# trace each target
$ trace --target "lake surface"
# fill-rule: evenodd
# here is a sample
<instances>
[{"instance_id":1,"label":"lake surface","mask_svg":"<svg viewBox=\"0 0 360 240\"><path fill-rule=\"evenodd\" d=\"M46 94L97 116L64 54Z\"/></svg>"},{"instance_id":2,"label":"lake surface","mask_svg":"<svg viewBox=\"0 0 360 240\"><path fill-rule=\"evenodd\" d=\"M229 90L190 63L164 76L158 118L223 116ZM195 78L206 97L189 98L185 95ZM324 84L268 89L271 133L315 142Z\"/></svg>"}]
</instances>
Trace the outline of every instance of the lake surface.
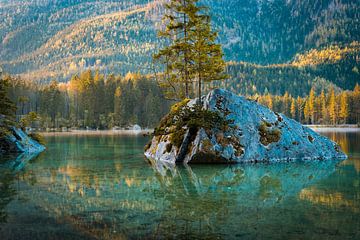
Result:
<instances>
[{"instance_id":1,"label":"lake surface","mask_svg":"<svg viewBox=\"0 0 360 240\"><path fill-rule=\"evenodd\" d=\"M349 155L349 159L344 161L321 161L302 163L239 165L226 165L164 166L147 162L143 156L143 147L149 139L142 137L110 136L51 136L45 137L48 143L46 152L32 158L28 156L21 156L16 159L0 159L0 239L180 239L262 239L266 238L287 239L360 239L360 132L323 133L339 143L344 151Z\"/></svg>"}]
</instances>

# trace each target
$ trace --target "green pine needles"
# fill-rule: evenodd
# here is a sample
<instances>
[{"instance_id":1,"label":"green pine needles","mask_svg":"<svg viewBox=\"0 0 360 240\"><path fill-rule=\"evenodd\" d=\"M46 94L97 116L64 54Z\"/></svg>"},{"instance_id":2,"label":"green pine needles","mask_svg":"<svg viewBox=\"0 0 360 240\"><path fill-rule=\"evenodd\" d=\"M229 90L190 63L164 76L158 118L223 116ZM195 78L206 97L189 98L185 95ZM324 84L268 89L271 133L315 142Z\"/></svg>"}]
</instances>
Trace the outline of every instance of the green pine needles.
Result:
<instances>
[{"instance_id":1,"label":"green pine needles","mask_svg":"<svg viewBox=\"0 0 360 240\"><path fill-rule=\"evenodd\" d=\"M225 62L223 59L223 53L220 44L216 44L217 32L213 31L211 27L211 20L207 7L198 5L199 0L171 0L169 3L165 4L166 12L163 19L166 23L165 29L159 32L159 36L167 39L169 44L152 57L155 61L164 65L164 70L161 87L166 89L165 94L168 98L177 99L184 99L190 97L190 92L193 91L194 84L197 83L199 102L201 104L201 96L202 84L205 82L210 82L214 80L224 80L228 76L224 74L225 68Z\"/></svg>"},{"instance_id":2,"label":"green pine needles","mask_svg":"<svg viewBox=\"0 0 360 240\"><path fill-rule=\"evenodd\" d=\"M16 105L10 100L7 94L7 92L9 85L10 84L8 79L2 76L2 73L0 68L0 137L4 137L5 135L9 134L10 127L16 125L15 120Z\"/></svg>"}]
</instances>

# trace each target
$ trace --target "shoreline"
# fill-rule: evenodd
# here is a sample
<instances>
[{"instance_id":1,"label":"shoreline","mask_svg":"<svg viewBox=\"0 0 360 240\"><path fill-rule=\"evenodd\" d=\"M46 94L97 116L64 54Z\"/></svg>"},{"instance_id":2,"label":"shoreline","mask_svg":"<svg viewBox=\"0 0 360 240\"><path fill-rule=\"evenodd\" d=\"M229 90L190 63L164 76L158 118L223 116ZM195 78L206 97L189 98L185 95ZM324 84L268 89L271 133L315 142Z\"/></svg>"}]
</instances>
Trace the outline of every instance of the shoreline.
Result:
<instances>
[{"instance_id":1,"label":"shoreline","mask_svg":"<svg viewBox=\"0 0 360 240\"><path fill-rule=\"evenodd\" d=\"M316 132L360 132L360 128L355 124L348 124L344 125L303 125L307 127L308 127Z\"/></svg>"},{"instance_id":2,"label":"shoreline","mask_svg":"<svg viewBox=\"0 0 360 240\"><path fill-rule=\"evenodd\" d=\"M144 130L75 130L63 132L37 132L43 136L68 136L75 135L73 136L80 135L92 135L96 136L97 135L118 135L127 136L148 135L152 134L153 130L154 129L148 129Z\"/></svg>"},{"instance_id":3,"label":"shoreline","mask_svg":"<svg viewBox=\"0 0 360 240\"><path fill-rule=\"evenodd\" d=\"M75 135L73 136L80 135L118 135L129 136L146 135L150 135L153 133L154 129L146 129L144 130L74 130L63 132L49 132L43 131L38 133L44 136L68 136ZM360 130L358 126L354 124L355 125L335 125L337 126L331 125L303 125L310 128L316 132L359 132Z\"/></svg>"}]
</instances>

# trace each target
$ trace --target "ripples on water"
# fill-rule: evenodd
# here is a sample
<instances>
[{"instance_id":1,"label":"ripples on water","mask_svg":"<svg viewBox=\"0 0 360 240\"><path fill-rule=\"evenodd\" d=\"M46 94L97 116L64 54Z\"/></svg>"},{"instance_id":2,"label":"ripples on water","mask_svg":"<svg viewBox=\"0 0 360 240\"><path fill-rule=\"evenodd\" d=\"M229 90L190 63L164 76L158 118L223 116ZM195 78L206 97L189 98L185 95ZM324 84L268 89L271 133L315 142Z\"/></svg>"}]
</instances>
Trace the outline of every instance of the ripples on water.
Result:
<instances>
[{"instance_id":1,"label":"ripples on water","mask_svg":"<svg viewBox=\"0 0 360 240\"><path fill-rule=\"evenodd\" d=\"M96 136L48 137L48 150L36 157L20 156L14 162L12 157L0 159L0 239L113 239L144 238L151 239L188 238L228 239L237 238L251 239L274 238L300 238L353 239L360 238L360 132L357 133L327 133L326 135L338 142L349 156L349 160L264 165L260 164L253 165L211 166L206 165L184 166L167 166L156 164L149 164L142 155L143 147L148 139L141 137L107 136Z\"/></svg>"}]
</instances>

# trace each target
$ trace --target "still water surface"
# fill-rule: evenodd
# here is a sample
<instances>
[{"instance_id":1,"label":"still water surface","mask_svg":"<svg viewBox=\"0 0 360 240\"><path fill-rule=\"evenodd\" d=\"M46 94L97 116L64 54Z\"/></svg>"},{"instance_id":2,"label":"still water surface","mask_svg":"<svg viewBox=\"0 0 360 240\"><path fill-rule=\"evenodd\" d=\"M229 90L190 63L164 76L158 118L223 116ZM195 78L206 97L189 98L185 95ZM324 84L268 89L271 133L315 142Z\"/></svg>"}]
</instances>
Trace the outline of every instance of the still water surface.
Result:
<instances>
[{"instance_id":1,"label":"still water surface","mask_svg":"<svg viewBox=\"0 0 360 240\"><path fill-rule=\"evenodd\" d=\"M15 162L11 159L0 159L0 239L192 239L258 239L271 238L280 239L360 239L360 132L350 133L323 133L339 143L349 156L348 161L326 161L302 163L239 165L211 165L180 166L176 167L149 164L143 157L143 147L148 139L141 137L107 136L57 136L47 137L47 151L33 158L20 156Z\"/></svg>"}]
</instances>

